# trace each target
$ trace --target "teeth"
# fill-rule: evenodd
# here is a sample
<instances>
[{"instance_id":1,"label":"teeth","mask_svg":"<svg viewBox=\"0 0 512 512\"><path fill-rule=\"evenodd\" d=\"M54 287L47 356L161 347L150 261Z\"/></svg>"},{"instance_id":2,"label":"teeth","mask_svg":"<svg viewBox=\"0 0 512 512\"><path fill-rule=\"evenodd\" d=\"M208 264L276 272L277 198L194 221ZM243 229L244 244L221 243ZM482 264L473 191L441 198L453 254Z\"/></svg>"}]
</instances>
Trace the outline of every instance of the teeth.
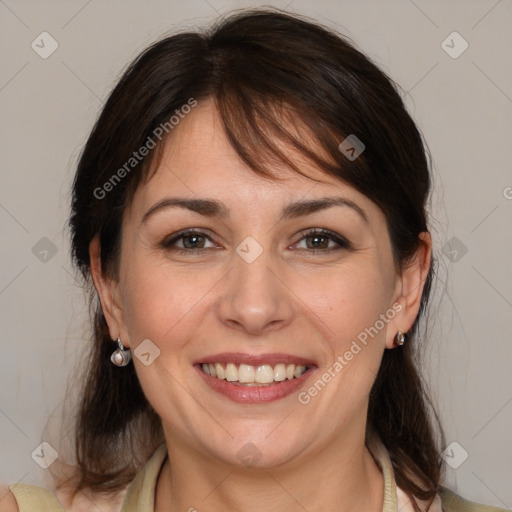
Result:
<instances>
[{"instance_id":1,"label":"teeth","mask_svg":"<svg viewBox=\"0 0 512 512\"><path fill-rule=\"evenodd\" d=\"M215 363L215 369L217 376L217 378L221 379L225 379L225 373L224 369L220 363Z\"/></svg>"},{"instance_id":2,"label":"teeth","mask_svg":"<svg viewBox=\"0 0 512 512\"><path fill-rule=\"evenodd\" d=\"M241 383L251 383L255 382L255 371L254 367L249 365L243 364L242 363L239 367L238 372L238 381Z\"/></svg>"},{"instance_id":3,"label":"teeth","mask_svg":"<svg viewBox=\"0 0 512 512\"><path fill-rule=\"evenodd\" d=\"M283 364L277 364L274 368L274 380L279 382L282 381L286 380L286 366Z\"/></svg>"},{"instance_id":4,"label":"teeth","mask_svg":"<svg viewBox=\"0 0 512 512\"><path fill-rule=\"evenodd\" d=\"M269 365L262 365L257 368L254 382L261 383L269 383L273 382L274 378L274 372L273 368Z\"/></svg>"},{"instance_id":5,"label":"teeth","mask_svg":"<svg viewBox=\"0 0 512 512\"><path fill-rule=\"evenodd\" d=\"M264 384L269 384L273 382L280 382L297 378L303 375L307 369L305 365L285 364L281 363L277 364L273 367L268 364L261 365L257 367L245 364L236 365L232 363L223 364L219 363L203 363L202 368L203 372L210 376L231 382L237 382L250 385L255 383Z\"/></svg>"},{"instance_id":6,"label":"teeth","mask_svg":"<svg viewBox=\"0 0 512 512\"><path fill-rule=\"evenodd\" d=\"M228 363L226 366L225 373L225 377L227 381L238 381L238 371L236 367L233 363Z\"/></svg>"},{"instance_id":7,"label":"teeth","mask_svg":"<svg viewBox=\"0 0 512 512\"><path fill-rule=\"evenodd\" d=\"M305 372L306 368L306 367L301 365L297 365L294 372L294 376L297 378L299 377Z\"/></svg>"}]
</instances>

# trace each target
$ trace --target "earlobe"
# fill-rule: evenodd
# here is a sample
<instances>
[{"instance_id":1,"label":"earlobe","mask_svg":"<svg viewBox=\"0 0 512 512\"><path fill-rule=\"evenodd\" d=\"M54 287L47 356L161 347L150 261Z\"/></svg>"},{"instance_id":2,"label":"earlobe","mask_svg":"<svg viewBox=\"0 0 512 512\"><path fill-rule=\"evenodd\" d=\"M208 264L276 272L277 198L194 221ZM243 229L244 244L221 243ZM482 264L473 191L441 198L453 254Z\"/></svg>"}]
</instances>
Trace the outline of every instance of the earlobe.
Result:
<instances>
[{"instance_id":1,"label":"earlobe","mask_svg":"<svg viewBox=\"0 0 512 512\"><path fill-rule=\"evenodd\" d=\"M400 304L401 308L399 312L395 317L388 327L389 331L386 341L386 348L394 348L400 345L397 335L399 331L403 333L407 340L407 333L413 325L420 310L423 291L431 266L431 254L432 246L431 237L428 232L423 232L419 234L420 241L417 251L412 259L403 270L398 282L398 289L395 303Z\"/></svg>"},{"instance_id":2,"label":"earlobe","mask_svg":"<svg viewBox=\"0 0 512 512\"><path fill-rule=\"evenodd\" d=\"M124 323L122 310L118 304L118 282L104 273L101 263L101 257L99 236L97 234L89 245L89 251L91 266L91 273L95 288L99 298L106 321L108 325L110 336L113 340L117 339L123 329ZM124 342L127 347L128 345Z\"/></svg>"}]
</instances>

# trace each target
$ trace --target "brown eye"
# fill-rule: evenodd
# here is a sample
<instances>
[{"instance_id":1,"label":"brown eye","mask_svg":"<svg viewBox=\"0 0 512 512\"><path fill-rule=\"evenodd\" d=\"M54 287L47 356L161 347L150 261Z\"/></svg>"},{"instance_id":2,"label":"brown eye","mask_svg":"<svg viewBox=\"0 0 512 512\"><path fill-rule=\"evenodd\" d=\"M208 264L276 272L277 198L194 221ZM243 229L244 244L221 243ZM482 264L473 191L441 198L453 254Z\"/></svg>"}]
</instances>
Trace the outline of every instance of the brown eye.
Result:
<instances>
[{"instance_id":1,"label":"brown eye","mask_svg":"<svg viewBox=\"0 0 512 512\"><path fill-rule=\"evenodd\" d=\"M305 250L310 250L310 252L330 252L334 250L347 249L351 249L351 244L343 237L328 230L314 228L304 233L299 242L306 241L306 245Z\"/></svg>"},{"instance_id":2,"label":"brown eye","mask_svg":"<svg viewBox=\"0 0 512 512\"><path fill-rule=\"evenodd\" d=\"M182 253L197 253L207 249L206 245L207 241L214 243L209 236L202 232L193 230L188 230L174 235L170 238L165 239L161 244L164 248Z\"/></svg>"}]
</instances>

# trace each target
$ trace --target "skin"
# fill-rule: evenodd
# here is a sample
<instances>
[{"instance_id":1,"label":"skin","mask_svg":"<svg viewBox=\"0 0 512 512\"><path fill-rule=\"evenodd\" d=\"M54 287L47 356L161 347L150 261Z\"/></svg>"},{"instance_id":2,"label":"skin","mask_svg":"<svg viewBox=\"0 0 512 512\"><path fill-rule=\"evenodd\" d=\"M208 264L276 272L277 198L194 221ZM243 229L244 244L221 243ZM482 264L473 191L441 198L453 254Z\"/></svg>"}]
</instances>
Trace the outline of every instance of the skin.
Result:
<instances>
[{"instance_id":1,"label":"skin","mask_svg":"<svg viewBox=\"0 0 512 512\"><path fill-rule=\"evenodd\" d=\"M394 337L398 329L406 333L418 314L423 284L430 264L431 241L427 232L411 264L399 276L395 268L384 215L376 204L350 186L320 172L291 151L308 176L323 179L320 184L285 167L273 166L286 181L271 181L258 176L241 161L227 141L212 101L202 101L173 131L156 174L138 189L124 216L118 281L102 273L97 238L90 245L93 277L113 340L120 335L123 343L133 351L146 338L159 348L161 354L147 367L136 356L132 359L145 394L162 420L169 455L157 482L155 511L210 510L318 511L323 510L381 511L384 497L383 476L364 443L369 394L385 349L395 349ZM296 393L267 404L237 404L207 387L193 367L193 361L221 352L267 353L280 352L313 359L318 367L301 391L307 388L346 351L358 334L374 324L394 303L403 307L308 405L299 404ZM166 196L215 199L224 202L231 212L228 218L212 218L178 207L162 209L141 224L142 216L154 205ZM292 201L334 196L350 199L366 213L368 223L351 207L334 206L296 219L279 220L283 208ZM177 240L178 247L205 247L202 253L181 254L161 243L186 227L204 231L209 238ZM317 252L313 253L315 236L302 237L307 228L327 229L348 239L352 248L340 248L334 240L323 239ZM249 235L264 249L261 255L250 265L236 253L237 246ZM236 455L250 441L262 454L256 468L246 468Z\"/></svg>"}]
</instances>

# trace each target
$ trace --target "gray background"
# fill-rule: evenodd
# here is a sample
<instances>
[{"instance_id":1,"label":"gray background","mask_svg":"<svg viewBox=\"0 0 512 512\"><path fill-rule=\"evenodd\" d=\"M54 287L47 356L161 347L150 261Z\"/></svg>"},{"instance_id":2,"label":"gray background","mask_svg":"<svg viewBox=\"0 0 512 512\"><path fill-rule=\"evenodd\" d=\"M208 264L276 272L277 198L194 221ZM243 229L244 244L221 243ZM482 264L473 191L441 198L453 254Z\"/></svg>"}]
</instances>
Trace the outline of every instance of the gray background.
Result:
<instances>
[{"instance_id":1,"label":"gray background","mask_svg":"<svg viewBox=\"0 0 512 512\"><path fill-rule=\"evenodd\" d=\"M87 311L83 291L74 283L65 224L68 214L69 188L79 152L102 105L120 73L141 50L155 39L183 28L195 28L234 8L272 5L310 16L348 36L402 87L410 111L425 136L433 156L436 185L432 201L432 229L440 272L430 317L431 337L420 341L426 345L425 379L431 383L446 431L449 448L446 457L454 468L448 466L448 485L470 499L507 508L512 507L512 394L510 324L512 317L512 172L512 117L511 0L433 1L418 0L237 2L224 0L150 1L0 1L0 31L1 45L0 96L2 164L0 179L1 268L0 273L1 355L0 362L0 481L47 485L48 475L30 456L43 440L60 451L57 434L68 380L87 342ZM44 60L31 46L32 42L49 51L51 41L38 37L45 30L58 42L58 49ZM456 30L470 46L455 59L445 51L460 52L463 42L452 35L442 47L442 42Z\"/></svg>"}]
</instances>

